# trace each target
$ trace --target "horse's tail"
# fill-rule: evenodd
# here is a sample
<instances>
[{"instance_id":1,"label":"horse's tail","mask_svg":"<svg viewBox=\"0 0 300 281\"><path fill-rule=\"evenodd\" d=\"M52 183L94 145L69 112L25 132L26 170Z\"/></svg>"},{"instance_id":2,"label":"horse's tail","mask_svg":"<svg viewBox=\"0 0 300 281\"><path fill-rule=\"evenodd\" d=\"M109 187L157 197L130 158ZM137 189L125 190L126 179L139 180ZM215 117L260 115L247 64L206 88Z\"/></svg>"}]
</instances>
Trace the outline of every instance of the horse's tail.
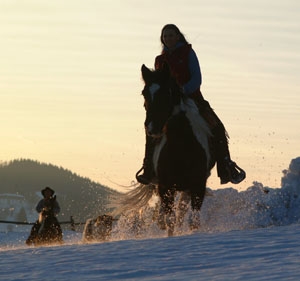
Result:
<instances>
[{"instance_id":1,"label":"horse's tail","mask_svg":"<svg viewBox=\"0 0 300 281\"><path fill-rule=\"evenodd\" d=\"M152 184L146 185L139 184L138 186L131 190L112 199L111 203L109 205L110 208L114 208L114 210L109 214L114 217L115 217L122 214L122 213L133 210L137 210L147 205L150 200L155 192L156 187Z\"/></svg>"}]
</instances>

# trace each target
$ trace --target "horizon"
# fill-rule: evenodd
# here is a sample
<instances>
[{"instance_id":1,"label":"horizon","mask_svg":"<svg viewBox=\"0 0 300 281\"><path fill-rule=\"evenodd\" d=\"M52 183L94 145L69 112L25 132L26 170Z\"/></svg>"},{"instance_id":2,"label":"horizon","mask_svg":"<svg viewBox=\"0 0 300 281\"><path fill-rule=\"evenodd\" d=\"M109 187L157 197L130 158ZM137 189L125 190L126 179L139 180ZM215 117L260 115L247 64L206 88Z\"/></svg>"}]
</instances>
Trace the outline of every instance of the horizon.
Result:
<instances>
[{"instance_id":1,"label":"horizon","mask_svg":"<svg viewBox=\"0 0 300 281\"><path fill-rule=\"evenodd\" d=\"M134 186L120 186L126 190L119 190L110 186L103 184L102 182L96 181L88 177L75 172L70 169L66 167L56 165L52 163L47 163L32 159L13 159L9 161L1 161L0 159L0 167L3 166L8 166L14 162L18 162L25 161L33 162L39 165L43 165L52 166L55 168L62 169L80 178L89 180L90 181L94 183L103 187L111 189L117 191L128 191L128 187L129 188ZM281 182L279 186L269 186L259 181L254 180L248 187L243 189L235 188L233 187L238 187L238 185L230 184L230 183L225 186L227 187L219 188L214 188L208 185L205 186L216 191L219 189L229 188L233 188L237 190L238 192L245 191L249 188L251 188L255 186L262 185L263 188L270 188L274 189L281 188L283 187ZM281 180L287 176L287 171L289 174L298 173L293 170L297 169L298 164L297 163L299 162L300 156L299 156L290 160L290 162L286 169L282 170L282 177L279 179ZM46 183L45 186L47 185Z\"/></svg>"}]
</instances>

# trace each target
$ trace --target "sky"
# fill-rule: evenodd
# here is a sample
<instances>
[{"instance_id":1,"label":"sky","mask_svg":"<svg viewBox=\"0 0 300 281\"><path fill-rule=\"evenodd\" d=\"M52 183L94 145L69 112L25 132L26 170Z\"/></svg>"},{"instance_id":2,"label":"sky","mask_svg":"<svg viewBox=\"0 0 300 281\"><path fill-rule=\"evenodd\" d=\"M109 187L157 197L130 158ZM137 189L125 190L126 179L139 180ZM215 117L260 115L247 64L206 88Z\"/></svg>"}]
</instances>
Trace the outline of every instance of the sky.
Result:
<instances>
[{"instance_id":1,"label":"sky","mask_svg":"<svg viewBox=\"0 0 300 281\"><path fill-rule=\"evenodd\" d=\"M28 246L24 243L29 234L30 227L21 225L15 232L6 232L0 231L0 279L8 281L17 280L74 280L132 280L237 280L299 280L300 275L299 260L300 245L299 240L300 222L300 188L299 159L293 162L292 169L285 175L285 182L280 189L274 189L258 184L247 190L239 192L230 188L213 190L213 196L206 197L201 210L201 230L190 232L187 224L190 210L185 218L181 232L177 231L174 237L166 237L166 231L159 230L147 212L148 208L143 211L139 232L135 231L135 220L129 215L120 217L118 221L114 221L113 230L109 242L99 242L87 244L82 242L82 233L64 230L64 245L39 247Z\"/></svg>"},{"instance_id":2,"label":"sky","mask_svg":"<svg viewBox=\"0 0 300 281\"><path fill-rule=\"evenodd\" d=\"M254 180L273 187L279 186L283 168L287 168L291 159L299 156L300 95L299 76L300 70L299 37L300 25L298 13L300 4L297 0L281 1L254 0L250 2L233 0L198 1L194 0L182 1L89 1L0 0L0 34L1 38L0 53L0 114L1 128L0 132L1 162L22 158L27 158L59 166L103 184L122 191L124 187L130 185L143 161L145 140L143 124L145 116L141 94L143 86L140 70L142 63L153 68L154 58L162 51L159 39L161 28L167 23L176 23L196 51L200 63L203 79L201 91L223 122L230 136L230 148L232 159L247 172L247 179L236 187L242 190L250 186ZM215 168L207 184L213 188L220 188Z\"/></svg>"}]
</instances>

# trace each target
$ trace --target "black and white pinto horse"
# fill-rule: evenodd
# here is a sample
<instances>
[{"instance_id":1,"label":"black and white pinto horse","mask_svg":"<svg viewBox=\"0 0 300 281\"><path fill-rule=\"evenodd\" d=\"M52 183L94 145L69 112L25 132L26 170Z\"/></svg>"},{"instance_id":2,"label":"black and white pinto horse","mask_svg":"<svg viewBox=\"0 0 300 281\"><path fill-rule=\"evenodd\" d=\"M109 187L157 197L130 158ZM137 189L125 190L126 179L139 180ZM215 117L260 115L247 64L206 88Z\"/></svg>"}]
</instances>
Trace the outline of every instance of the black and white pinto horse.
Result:
<instances>
[{"instance_id":1,"label":"black and white pinto horse","mask_svg":"<svg viewBox=\"0 0 300 281\"><path fill-rule=\"evenodd\" d=\"M214 155L212 145L212 135L209 127L206 121L202 118L196 105L192 99L185 97L180 88L170 74L168 65L161 70L152 71L144 65L142 67L142 75L145 85L142 94L144 98L144 104L146 111L145 129L147 135L156 140L156 145L153 157L153 163L157 180L157 184L153 185L141 185L125 194L123 198L119 201L120 205L113 213L118 214L124 212L130 209L143 207L151 198L154 192L158 193L160 200L160 205L157 220L160 227L168 230L169 235L172 235L175 226L180 226L187 211L189 202L192 210L189 220L191 229L196 229L200 227L200 209L203 202L206 191L206 183L211 170L215 163ZM181 199L176 213L174 209L175 195L177 191L181 191Z\"/></svg>"},{"instance_id":2,"label":"black and white pinto horse","mask_svg":"<svg viewBox=\"0 0 300 281\"><path fill-rule=\"evenodd\" d=\"M62 230L60 225L53 211L53 207L56 196L52 197L48 203L40 213L39 218L32 228L30 235L26 241L26 244L29 245L33 244L36 246L40 245L59 244L63 244L63 239Z\"/></svg>"}]
</instances>

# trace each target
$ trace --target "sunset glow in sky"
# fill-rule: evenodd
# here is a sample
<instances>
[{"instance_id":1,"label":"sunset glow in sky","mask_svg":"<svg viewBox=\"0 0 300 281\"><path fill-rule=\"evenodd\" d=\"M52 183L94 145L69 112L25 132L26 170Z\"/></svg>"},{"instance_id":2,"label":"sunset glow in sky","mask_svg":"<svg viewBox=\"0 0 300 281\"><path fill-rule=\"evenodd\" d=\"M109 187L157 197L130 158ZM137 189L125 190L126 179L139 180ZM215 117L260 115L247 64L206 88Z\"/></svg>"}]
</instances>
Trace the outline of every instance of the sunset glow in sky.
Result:
<instances>
[{"instance_id":1,"label":"sunset glow in sky","mask_svg":"<svg viewBox=\"0 0 300 281\"><path fill-rule=\"evenodd\" d=\"M60 166L85 177L111 187L124 190L116 184L129 185L134 178L135 173L141 166L144 154L144 110L141 92L143 85L140 72L141 64L153 67L154 59L161 51L159 39L161 28L167 23L175 23L186 36L196 52L200 62L203 78L201 91L224 123L230 135L230 149L233 159L247 171L247 179L239 185L239 189L247 188L255 180L272 187L280 186L281 171L287 167L291 159L300 155L300 87L299 83L300 63L300 2L296 0L280 1L256 0L252 1L224 0L200 1L195 0L179 1L109 1L87 1L0 0L0 119L1 123L0 138L0 161L4 162L19 158L27 158ZM215 169L207 184L213 188L220 188Z\"/></svg>"}]
</instances>

